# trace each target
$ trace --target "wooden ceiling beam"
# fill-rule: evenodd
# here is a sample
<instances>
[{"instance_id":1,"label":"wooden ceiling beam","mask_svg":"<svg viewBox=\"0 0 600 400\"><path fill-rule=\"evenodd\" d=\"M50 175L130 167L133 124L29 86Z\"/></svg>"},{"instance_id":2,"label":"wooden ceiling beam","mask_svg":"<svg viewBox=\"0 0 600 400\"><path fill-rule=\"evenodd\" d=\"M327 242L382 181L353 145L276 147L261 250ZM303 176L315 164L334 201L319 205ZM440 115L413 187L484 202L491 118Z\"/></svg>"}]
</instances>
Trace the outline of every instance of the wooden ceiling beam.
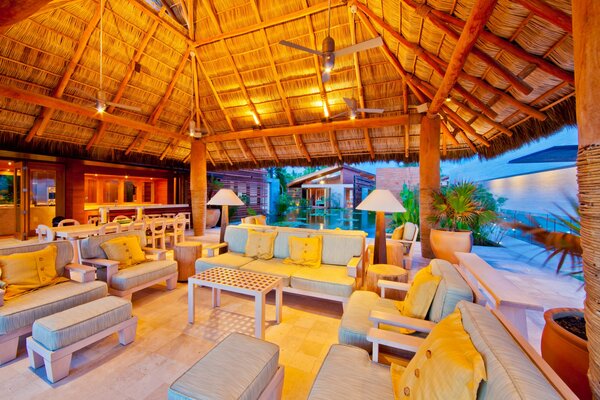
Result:
<instances>
[{"instance_id":1,"label":"wooden ceiling beam","mask_svg":"<svg viewBox=\"0 0 600 400\"><path fill-rule=\"evenodd\" d=\"M508 52L514 56L534 65L543 71L560 79L574 84L574 74L540 57L530 53L519 46L484 29L481 33L481 39L486 40L495 45ZM458 18L441 11L429 8L423 8L423 12L430 21L452 37L458 36L451 28L443 23L445 22L462 29L466 23ZM415 10L422 6L414 0L401 0ZM521 90L518 91L528 94Z\"/></svg>"},{"instance_id":2,"label":"wooden ceiling beam","mask_svg":"<svg viewBox=\"0 0 600 400\"><path fill-rule=\"evenodd\" d=\"M454 145L459 146L460 144L453 134L450 132L443 120L441 124L441 125L443 136L447 137Z\"/></svg>"},{"instance_id":3,"label":"wooden ceiling beam","mask_svg":"<svg viewBox=\"0 0 600 400\"><path fill-rule=\"evenodd\" d=\"M264 136L262 138L263 142L269 153L271 157L273 157L277 164L280 162L276 152L272 143L269 139L268 137Z\"/></svg>"},{"instance_id":4,"label":"wooden ceiling beam","mask_svg":"<svg viewBox=\"0 0 600 400\"><path fill-rule=\"evenodd\" d=\"M148 31L145 34L139 46L127 67L125 75L120 84L111 102L117 103L120 101L129 81L133 74L136 65L140 60L147 45L157 29L160 21L159 19L155 19ZM86 146L86 150L90 150L92 146L98 143L106 132L107 127L105 122L101 122L96 131ZM115 106L109 106L106 111L110 113L115 111ZM164 14L164 6L160 11Z\"/></svg>"},{"instance_id":5,"label":"wooden ceiling beam","mask_svg":"<svg viewBox=\"0 0 600 400\"><path fill-rule=\"evenodd\" d=\"M297 148L300 154L304 156L306 160L310 163L311 161L311 157L300 135L296 134L292 134L293 138Z\"/></svg>"},{"instance_id":6,"label":"wooden ceiling beam","mask_svg":"<svg viewBox=\"0 0 600 400\"><path fill-rule=\"evenodd\" d=\"M241 149L244 155L247 159L252 161L255 165L258 165L257 161L251 150L248 145L244 140L240 139L236 139L236 141L238 145Z\"/></svg>"},{"instance_id":7,"label":"wooden ceiling beam","mask_svg":"<svg viewBox=\"0 0 600 400\"><path fill-rule=\"evenodd\" d=\"M57 86L53 91L52 96L57 98L61 98L80 60L92 34L100 20L101 14L101 4L100 2L92 18L81 35L77 44L75 51L60 80ZM36 135L42 135L51 119L54 113L54 110L49 108L42 108L41 112L36 119L32 127L28 133L25 140L26 142L30 142Z\"/></svg>"},{"instance_id":8,"label":"wooden ceiling beam","mask_svg":"<svg viewBox=\"0 0 600 400\"><path fill-rule=\"evenodd\" d=\"M363 88L358 55L356 51L353 55L354 67L359 99L360 108L365 108L364 88ZM363 128L363 134L367 148L369 152L371 160L375 160L375 155L373 145L370 136L368 128ZM356 32L355 20L354 15L348 7L348 13L349 17L352 45L355 45L357 43ZM362 113L362 117L365 118L366 117L365 113Z\"/></svg>"},{"instance_id":9,"label":"wooden ceiling beam","mask_svg":"<svg viewBox=\"0 0 600 400\"><path fill-rule=\"evenodd\" d=\"M216 148L221 157L222 158L226 159L228 163L232 166L233 166L233 163L224 146L222 146L221 142L217 141L215 142L214 143Z\"/></svg>"},{"instance_id":10,"label":"wooden ceiling beam","mask_svg":"<svg viewBox=\"0 0 600 400\"><path fill-rule=\"evenodd\" d=\"M108 123L113 123L117 125L129 128L163 135L168 137L181 139L181 136L176 132L157 127L138 121L129 119L106 112L102 113L98 113L96 109L83 106L63 100L40 94L35 93L22 89L0 84L0 96L23 101L28 103L56 109Z\"/></svg>"},{"instance_id":11,"label":"wooden ceiling beam","mask_svg":"<svg viewBox=\"0 0 600 400\"><path fill-rule=\"evenodd\" d=\"M461 137L461 138L473 152L475 155L479 152L474 144L465 133L461 129L457 128L455 128L456 135ZM442 130L448 131L448 135L454 137L454 136L447 126L445 126L445 123L442 123Z\"/></svg>"},{"instance_id":12,"label":"wooden ceiling beam","mask_svg":"<svg viewBox=\"0 0 600 400\"><path fill-rule=\"evenodd\" d=\"M173 138L172 138L171 142L167 145L165 149L161 155L160 158L161 161L168 155L170 151L174 149L179 143L179 139ZM184 135L187 129L187 125L188 125L191 118L191 113L185 120L179 132L180 135Z\"/></svg>"},{"instance_id":13,"label":"wooden ceiling beam","mask_svg":"<svg viewBox=\"0 0 600 400\"><path fill-rule=\"evenodd\" d=\"M572 21L571 16L555 8L541 0L515 0L515 2L520 4L534 14L559 27L568 33L572 34Z\"/></svg>"},{"instance_id":14,"label":"wooden ceiling beam","mask_svg":"<svg viewBox=\"0 0 600 400\"><path fill-rule=\"evenodd\" d=\"M183 27L177 22L172 18L165 17L166 11L164 5L158 13L153 9L143 0L128 0L129 4L133 5L154 21L162 24L160 25L170 31L182 40L185 41L188 46L194 46L197 44L191 40L187 37Z\"/></svg>"},{"instance_id":15,"label":"wooden ceiling beam","mask_svg":"<svg viewBox=\"0 0 600 400\"><path fill-rule=\"evenodd\" d=\"M329 138L332 148L333 152L337 154L339 161L343 161L342 154L340 150L338 141L336 136L335 131L329 131Z\"/></svg>"},{"instance_id":16,"label":"wooden ceiling beam","mask_svg":"<svg viewBox=\"0 0 600 400\"><path fill-rule=\"evenodd\" d=\"M212 37L202 39L196 42L197 47L216 42L226 39L247 34L258 30L285 23L327 10L329 2L325 1L309 7L306 3L304 8L294 12L274 18L270 20L245 27L224 32ZM332 9L341 6L346 6L346 0L332 0L331 5Z\"/></svg>"},{"instance_id":17,"label":"wooden ceiling beam","mask_svg":"<svg viewBox=\"0 0 600 400\"><path fill-rule=\"evenodd\" d=\"M29 17L50 3L50 0L9 0L0 2L0 27L13 25Z\"/></svg>"},{"instance_id":18,"label":"wooden ceiling beam","mask_svg":"<svg viewBox=\"0 0 600 400\"><path fill-rule=\"evenodd\" d=\"M379 128L403 125L408 125L411 118L417 118L416 114L403 114L403 115L384 117L376 117L364 119L346 120L323 122L302 125L278 127L259 130L252 129L230 133L224 133L204 136L201 140L207 143L213 142L237 140L237 138L244 139L267 137L275 137L295 135L299 136L307 134L321 133L333 130L360 129L367 127L372 128Z\"/></svg>"}]
</instances>

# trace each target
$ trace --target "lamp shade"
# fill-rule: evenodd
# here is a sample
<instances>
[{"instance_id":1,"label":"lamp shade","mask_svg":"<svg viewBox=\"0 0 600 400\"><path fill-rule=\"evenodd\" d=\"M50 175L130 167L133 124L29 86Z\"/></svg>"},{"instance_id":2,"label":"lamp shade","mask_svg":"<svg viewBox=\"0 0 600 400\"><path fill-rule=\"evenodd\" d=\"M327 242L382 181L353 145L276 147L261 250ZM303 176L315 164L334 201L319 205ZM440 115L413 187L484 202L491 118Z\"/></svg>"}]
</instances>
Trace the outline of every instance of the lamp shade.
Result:
<instances>
[{"instance_id":1,"label":"lamp shade","mask_svg":"<svg viewBox=\"0 0 600 400\"><path fill-rule=\"evenodd\" d=\"M244 204L242 200L230 189L220 189L207 203L207 205L217 205L238 206L243 206Z\"/></svg>"},{"instance_id":2,"label":"lamp shade","mask_svg":"<svg viewBox=\"0 0 600 400\"><path fill-rule=\"evenodd\" d=\"M357 210L374 211L378 211L386 213L405 212L406 210L398 199L388 190L376 189L371 192L356 208Z\"/></svg>"}]
</instances>

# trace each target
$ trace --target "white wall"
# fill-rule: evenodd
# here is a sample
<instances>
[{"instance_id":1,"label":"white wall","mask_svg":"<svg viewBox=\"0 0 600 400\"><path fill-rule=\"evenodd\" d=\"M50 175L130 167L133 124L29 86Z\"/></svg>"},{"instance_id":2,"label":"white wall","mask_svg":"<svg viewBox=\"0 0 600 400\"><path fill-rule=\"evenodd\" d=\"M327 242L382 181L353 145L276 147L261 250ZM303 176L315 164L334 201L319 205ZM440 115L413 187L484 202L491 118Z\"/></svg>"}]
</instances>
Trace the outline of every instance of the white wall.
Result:
<instances>
[{"instance_id":1,"label":"white wall","mask_svg":"<svg viewBox=\"0 0 600 400\"><path fill-rule=\"evenodd\" d=\"M576 198L577 194L576 167L569 168L541 172L505 178L496 179L482 182L494 195L504 197L508 199L503 208L512 210L516 210L543 214L548 212L559 213L563 214L556 206L557 203L568 211L572 211L567 199L568 196Z\"/></svg>"}]
</instances>

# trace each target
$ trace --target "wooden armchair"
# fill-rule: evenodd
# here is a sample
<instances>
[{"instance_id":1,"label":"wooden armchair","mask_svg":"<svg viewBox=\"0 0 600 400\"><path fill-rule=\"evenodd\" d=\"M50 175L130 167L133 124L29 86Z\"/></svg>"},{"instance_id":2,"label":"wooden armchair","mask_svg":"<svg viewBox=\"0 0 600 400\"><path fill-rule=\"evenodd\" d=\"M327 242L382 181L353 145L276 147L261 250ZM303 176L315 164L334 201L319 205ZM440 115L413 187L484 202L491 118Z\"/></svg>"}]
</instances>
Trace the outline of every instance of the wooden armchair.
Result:
<instances>
[{"instance_id":1,"label":"wooden armchair","mask_svg":"<svg viewBox=\"0 0 600 400\"><path fill-rule=\"evenodd\" d=\"M388 251L388 258L390 258L390 253L395 254L391 256L396 259L401 257L396 253L402 252L403 265L398 265L410 270L412 267L412 261L415 248L415 244L417 240L419 231L419 227L415 224L408 222L395 229L393 233L385 235L387 236L386 242Z\"/></svg>"}]
</instances>

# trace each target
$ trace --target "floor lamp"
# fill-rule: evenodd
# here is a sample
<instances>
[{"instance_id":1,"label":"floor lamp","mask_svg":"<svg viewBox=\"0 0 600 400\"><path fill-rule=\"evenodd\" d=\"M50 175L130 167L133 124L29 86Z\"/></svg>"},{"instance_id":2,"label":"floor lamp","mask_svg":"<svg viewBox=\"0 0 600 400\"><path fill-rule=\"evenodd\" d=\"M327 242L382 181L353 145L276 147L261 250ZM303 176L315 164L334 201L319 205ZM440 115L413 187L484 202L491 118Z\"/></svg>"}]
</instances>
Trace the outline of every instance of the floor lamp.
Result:
<instances>
[{"instance_id":1,"label":"floor lamp","mask_svg":"<svg viewBox=\"0 0 600 400\"><path fill-rule=\"evenodd\" d=\"M229 222L228 207L231 206L241 206L245 205L241 199L230 189L220 189L207 203L207 205L213 205L222 206L221 215L220 239L220 243L224 243L225 229Z\"/></svg>"},{"instance_id":2,"label":"floor lamp","mask_svg":"<svg viewBox=\"0 0 600 400\"><path fill-rule=\"evenodd\" d=\"M375 189L356 207L357 210L372 211L376 211L376 226L373 264L387 264L387 259L385 221L385 213L403 212L407 211L400 202L389 190Z\"/></svg>"}]
</instances>

